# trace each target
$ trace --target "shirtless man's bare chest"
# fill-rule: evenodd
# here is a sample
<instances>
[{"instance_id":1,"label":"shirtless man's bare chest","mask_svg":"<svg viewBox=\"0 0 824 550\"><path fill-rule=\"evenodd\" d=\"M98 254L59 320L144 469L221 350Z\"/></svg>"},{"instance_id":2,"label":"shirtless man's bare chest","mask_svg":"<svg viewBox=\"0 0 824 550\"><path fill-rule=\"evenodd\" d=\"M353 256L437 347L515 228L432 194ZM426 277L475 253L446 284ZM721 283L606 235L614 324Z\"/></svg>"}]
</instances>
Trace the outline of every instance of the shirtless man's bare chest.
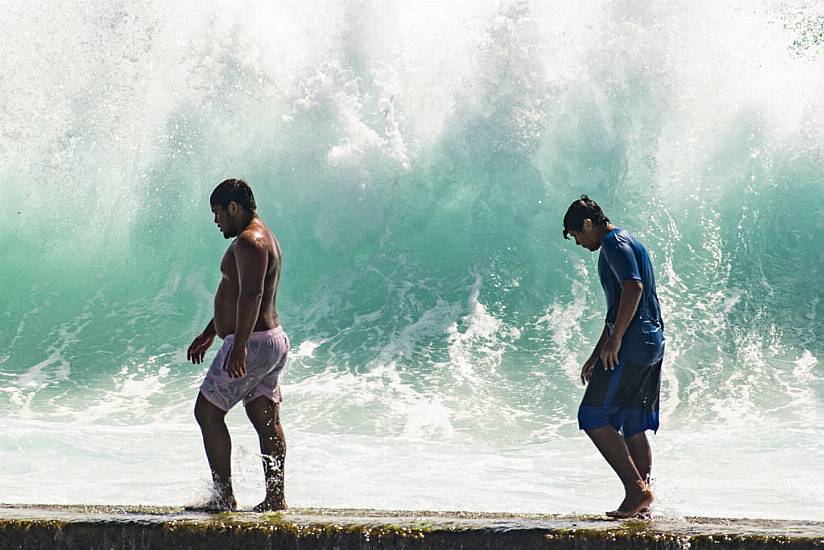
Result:
<instances>
[{"instance_id":1,"label":"shirtless man's bare chest","mask_svg":"<svg viewBox=\"0 0 824 550\"><path fill-rule=\"evenodd\" d=\"M217 335L222 338L235 332L239 316L256 315L253 332L264 331L277 327L279 323L276 307L277 288L280 277L281 254L279 244L273 234L259 218L255 218L250 223L232 243L224 254L220 265L221 277L214 300L214 325Z\"/></svg>"}]
</instances>

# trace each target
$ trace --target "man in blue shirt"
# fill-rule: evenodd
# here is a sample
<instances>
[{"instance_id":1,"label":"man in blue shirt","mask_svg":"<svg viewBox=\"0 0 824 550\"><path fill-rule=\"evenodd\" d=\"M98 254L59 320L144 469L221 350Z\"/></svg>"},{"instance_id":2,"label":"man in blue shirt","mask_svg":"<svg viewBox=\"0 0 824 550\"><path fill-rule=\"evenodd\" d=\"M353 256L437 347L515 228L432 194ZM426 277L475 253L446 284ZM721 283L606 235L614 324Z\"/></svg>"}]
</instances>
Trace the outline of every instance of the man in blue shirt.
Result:
<instances>
[{"instance_id":1,"label":"man in blue shirt","mask_svg":"<svg viewBox=\"0 0 824 550\"><path fill-rule=\"evenodd\" d=\"M645 434L646 430L658 431L659 423L660 374L664 351L664 330L652 266L647 250L638 239L625 230L614 226L595 202L585 195L570 205L564 218L564 238L574 237L576 244L593 252L600 249L598 274L607 299L607 313L603 331L592 353L581 368L581 380L587 387L578 412L579 427L587 433L624 485L625 497L619 508L606 514L612 517L627 518L648 512L654 496L648 485L653 456Z\"/></svg>"}]
</instances>

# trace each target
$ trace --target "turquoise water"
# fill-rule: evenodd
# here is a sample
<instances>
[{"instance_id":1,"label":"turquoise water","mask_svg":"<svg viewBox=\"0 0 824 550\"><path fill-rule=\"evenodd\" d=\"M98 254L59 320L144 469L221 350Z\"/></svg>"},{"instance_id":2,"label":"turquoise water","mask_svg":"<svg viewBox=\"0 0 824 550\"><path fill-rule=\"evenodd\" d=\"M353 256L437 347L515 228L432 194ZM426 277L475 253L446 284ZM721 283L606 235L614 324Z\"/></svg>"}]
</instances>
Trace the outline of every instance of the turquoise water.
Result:
<instances>
[{"instance_id":1,"label":"turquoise water","mask_svg":"<svg viewBox=\"0 0 824 550\"><path fill-rule=\"evenodd\" d=\"M287 497L293 505L598 513L620 500L619 484L576 426L580 366L597 339L605 310L593 255L561 239L561 219L568 203L583 192L599 201L613 221L639 235L652 253L668 332L661 430L654 439L659 514L824 518L824 373L823 252L817 241L824 228L824 139L822 14L803 3L641 3L456 2L451 6L375 2L225 3L89 2L78 5L6 3L0 29L9 40L0 53L0 185L2 190L0 295L0 502L183 504L204 494L207 468L191 410L205 367L185 363L185 349L208 320L225 242L213 225L207 195L225 177L244 177L253 185L261 215L277 233L285 254L279 310L294 347L283 381L283 416L289 445ZM240 504L256 503L263 489L251 428L240 410L229 414Z\"/></svg>"}]
</instances>

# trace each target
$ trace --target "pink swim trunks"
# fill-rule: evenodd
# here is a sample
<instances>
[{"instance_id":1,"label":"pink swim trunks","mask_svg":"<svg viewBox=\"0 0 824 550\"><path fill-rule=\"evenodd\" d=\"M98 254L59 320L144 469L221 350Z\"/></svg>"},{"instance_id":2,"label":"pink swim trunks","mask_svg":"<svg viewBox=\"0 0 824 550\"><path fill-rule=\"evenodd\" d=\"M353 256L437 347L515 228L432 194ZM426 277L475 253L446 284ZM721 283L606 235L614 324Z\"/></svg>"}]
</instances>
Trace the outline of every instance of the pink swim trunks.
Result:
<instances>
[{"instance_id":1,"label":"pink swim trunks","mask_svg":"<svg viewBox=\"0 0 824 550\"><path fill-rule=\"evenodd\" d=\"M201 393L209 402L226 412L241 400L246 404L262 395L276 403L281 403L281 395L278 381L285 364L290 346L288 338L280 326L267 331L253 332L247 341L246 375L240 378L231 378L226 369L228 358L234 342L234 334L227 336L212 363L200 388Z\"/></svg>"}]
</instances>

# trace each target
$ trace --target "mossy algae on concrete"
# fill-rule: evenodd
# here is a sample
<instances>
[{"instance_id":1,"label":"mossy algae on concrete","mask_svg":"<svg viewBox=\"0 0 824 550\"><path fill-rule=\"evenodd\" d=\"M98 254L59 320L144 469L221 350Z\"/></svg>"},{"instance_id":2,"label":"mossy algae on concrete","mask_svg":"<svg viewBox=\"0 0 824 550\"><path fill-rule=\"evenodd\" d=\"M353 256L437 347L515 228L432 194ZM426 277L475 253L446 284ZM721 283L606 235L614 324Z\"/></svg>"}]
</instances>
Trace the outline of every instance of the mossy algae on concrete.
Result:
<instances>
[{"instance_id":1,"label":"mossy algae on concrete","mask_svg":"<svg viewBox=\"0 0 824 550\"><path fill-rule=\"evenodd\" d=\"M237 513L206 514L185 512L179 509L112 507L17 507L0 505L0 549L27 550L37 548L53 548L93 550L205 549L224 550L259 548L271 550L308 550L332 548L340 550L421 550L484 549L526 550L534 548L555 549L677 549L824 548L824 523L751 520L719 520L695 518L686 520L608 521L598 517L428 512L390 512L362 510L304 510L265 514Z\"/></svg>"},{"instance_id":2,"label":"mossy algae on concrete","mask_svg":"<svg viewBox=\"0 0 824 550\"><path fill-rule=\"evenodd\" d=\"M299 538L326 535L336 535L344 533L351 535L361 534L368 538L400 537L404 538L421 539L432 529L432 523L414 522L405 525L387 523L373 524L344 523L331 521L323 522L316 521L299 523L289 520L281 513L271 513L261 514L252 520L236 513L219 513L202 520L184 520L165 522L165 526L172 530L189 529L195 532L214 530L242 531L257 530L286 533Z\"/></svg>"},{"instance_id":3,"label":"mossy algae on concrete","mask_svg":"<svg viewBox=\"0 0 824 550\"><path fill-rule=\"evenodd\" d=\"M625 548L649 548L657 550L670 549L687 549L692 550L729 548L738 549L756 548L761 549L807 549L824 548L824 532L819 537L792 536L763 534L693 534L668 532L655 529L653 522L646 520L631 520L623 520L617 527L604 529L578 528L556 529L546 535L547 541L577 541L571 548L607 548L614 550Z\"/></svg>"}]
</instances>

